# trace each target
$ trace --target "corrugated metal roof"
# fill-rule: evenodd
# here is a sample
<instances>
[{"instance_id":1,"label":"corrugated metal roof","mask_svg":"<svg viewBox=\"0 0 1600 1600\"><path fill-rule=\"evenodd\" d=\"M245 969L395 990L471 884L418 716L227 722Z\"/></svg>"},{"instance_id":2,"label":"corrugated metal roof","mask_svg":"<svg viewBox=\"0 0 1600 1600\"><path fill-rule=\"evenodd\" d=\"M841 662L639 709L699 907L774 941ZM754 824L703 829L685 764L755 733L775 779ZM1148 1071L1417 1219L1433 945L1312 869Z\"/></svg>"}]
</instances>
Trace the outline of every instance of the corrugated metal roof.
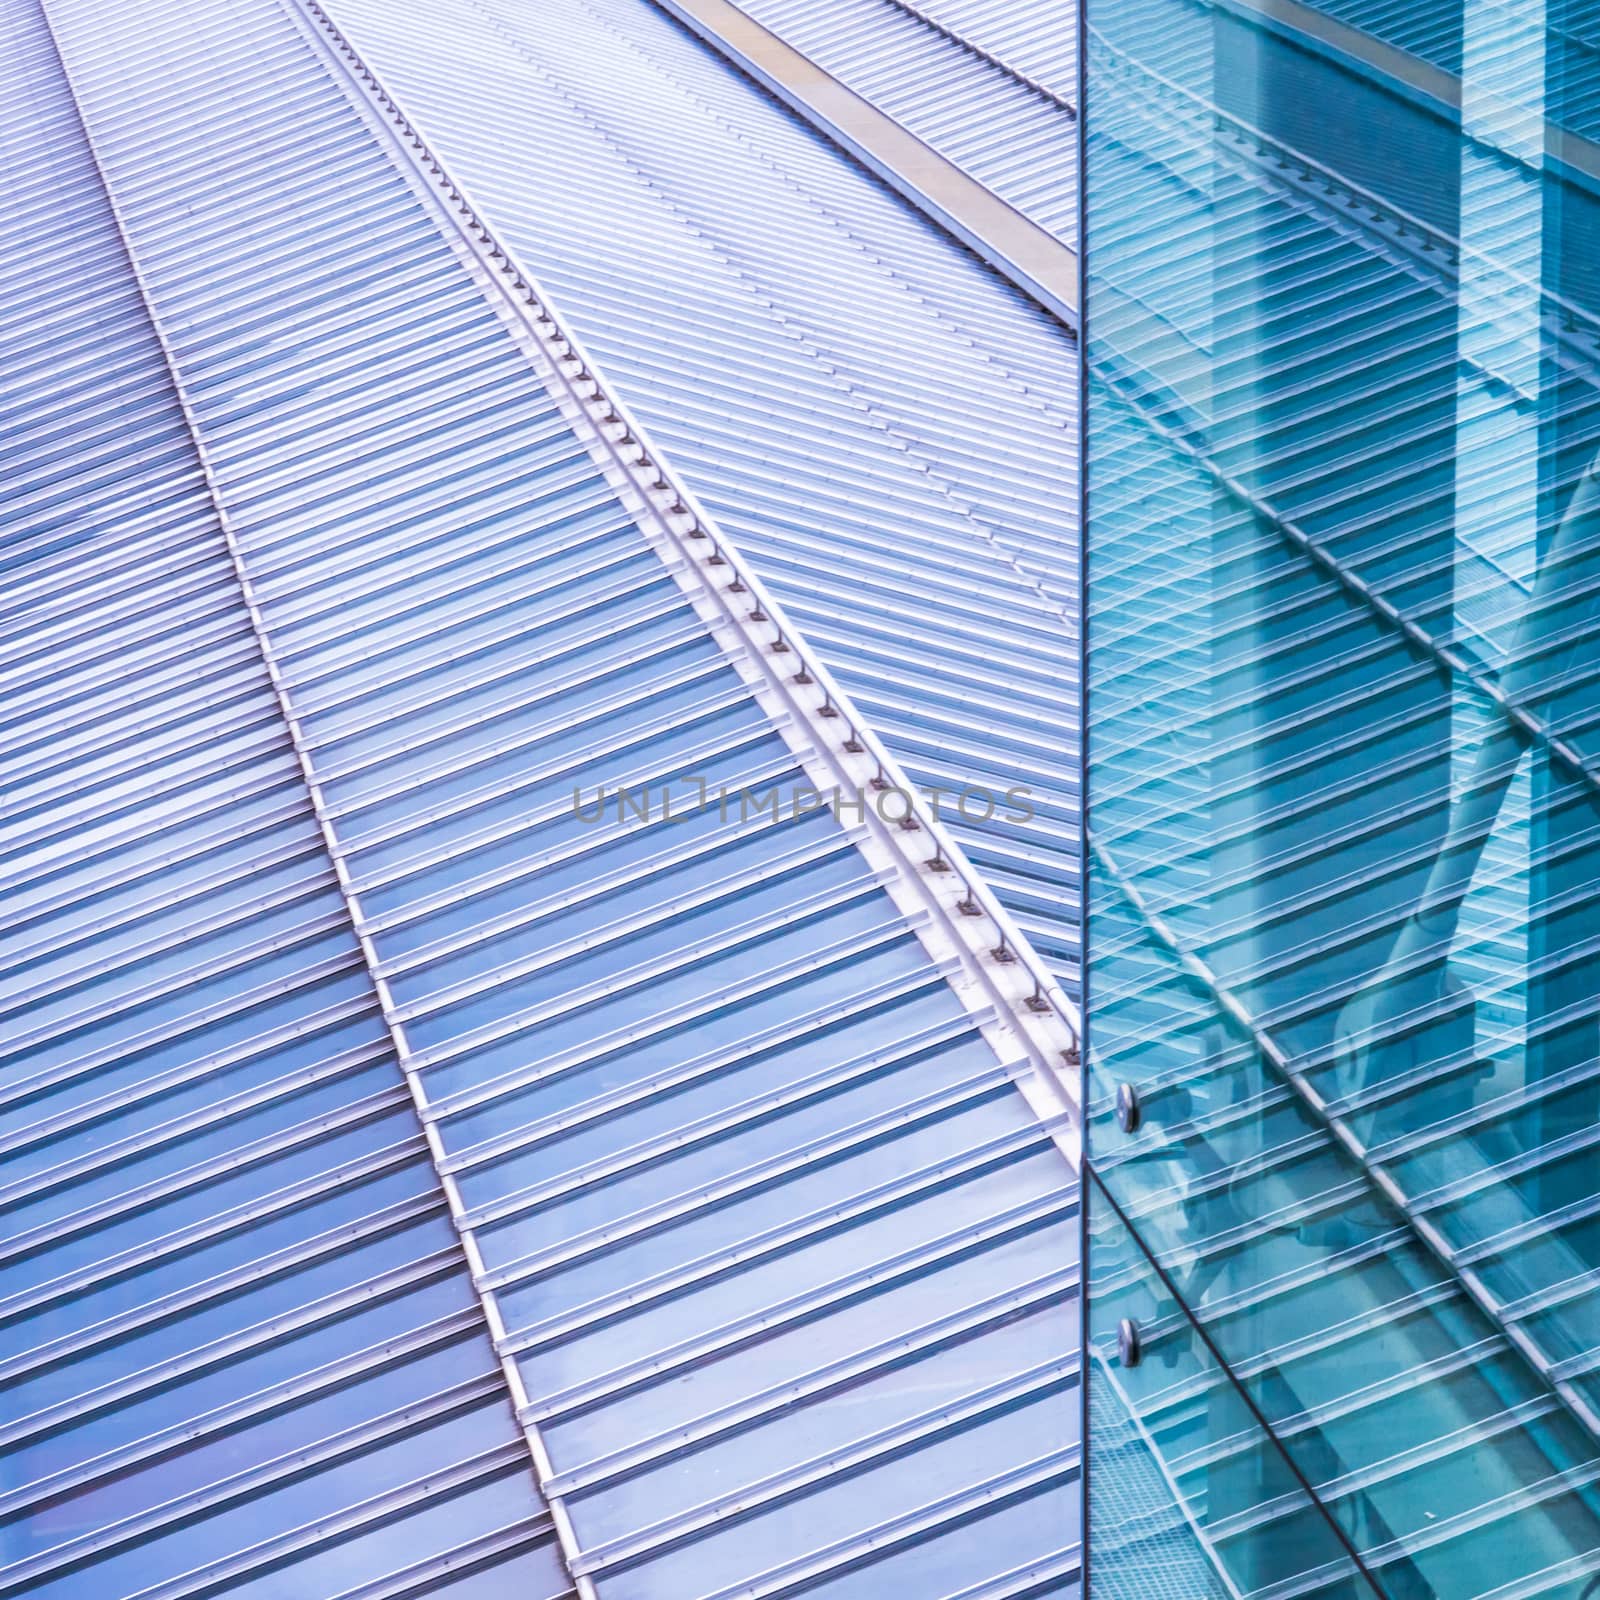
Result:
<instances>
[{"instance_id":1,"label":"corrugated metal roof","mask_svg":"<svg viewBox=\"0 0 1600 1600\"><path fill-rule=\"evenodd\" d=\"M284 881L246 880L260 980L347 982L355 1037L311 1061L302 1011L271 1102L289 1118L289 1206L332 1186L320 1239L252 1233L263 1250L314 1253L336 1310L389 1341L366 1358L390 1408L381 1452L334 1367L317 1375L327 1433L303 1448L339 1455L346 1480L393 1492L345 1513L292 1456L275 1506L300 1518L296 1538L254 1523L257 1440L229 1494L233 1522L182 1516L163 1545L119 1527L112 1503L85 1518L86 1536L128 1557L93 1570L110 1592L249 1593L292 1558L295 1583L333 1594L447 1593L445 1573L501 1547L534 1566L464 1577L459 1593L552 1592L562 1580L526 1466L530 1444L579 1590L603 1595L910 1591L994 1595L1070 1589L1078 1566L1076 1191L1068 1127L1042 1120L1025 995L1032 971L939 858L956 854L926 818L914 862L893 828L794 805L818 781L817 740L842 738L802 639L775 654L772 612L713 627L687 556L650 534L649 489L550 367L543 337L495 276L500 265L307 19L264 0L159 0L113 18L82 0L49 0L48 13L139 279L120 280L253 699L286 832ZM410 1407L397 1395L395 1350L450 1336L477 1362ZM263 1203L239 1157L245 1102L205 1103L217 1194ZM351 1274L366 1170L422 1189L382 1189L381 1279ZM445 1332L395 1334L394 1308L408 1292L454 1296ZM195 709L159 683L149 716L170 743L230 709ZM161 1352L233 1397L243 1369L182 1338ZM113 1383L165 1390L171 1378L127 1376L147 1346L97 1340ZM187 628L168 637L163 671L204 673ZM308 1320L300 1278L275 1271L261 1292ZM192 925L170 959L185 992L202 977ZM207 1271L250 1277L238 1241L221 1233ZM152 1493L170 1485L203 1459L192 1450L154 1464ZM118 1209L129 1250L142 1249L151 1213ZM775 689L789 660L808 687L785 713ZM270 1369L286 1348L276 1326L253 1334ZM211 834L234 824L232 791L205 814ZM174 1181L178 1205L198 1203L193 1172ZM113 1027L144 1020L113 992ZM50 1193L79 1206L76 1168ZM78 170L92 195L99 184L79 136ZM302 1145L341 1166L293 1167Z\"/></svg>"},{"instance_id":2,"label":"corrugated metal roof","mask_svg":"<svg viewBox=\"0 0 1600 1600\"><path fill-rule=\"evenodd\" d=\"M1062 101L1075 103L1078 91L1077 31L1079 19L1077 6L1060 6L1052 0L902 0L922 15L1011 69L1017 76L1045 87Z\"/></svg>"},{"instance_id":3,"label":"corrugated metal roof","mask_svg":"<svg viewBox=\"0 0 1600 1600\"><path fill-rule=\"evenodd\" d=\"M1029 936L1070 983L1077 956L1077 808L1073 348L1060 327L960 252L811 132L761 99L716 57L637 0L563 1L559 24L507 0L452 0L422 13L346 3L336 13L571 322L716 518L748 556L913 777L946 792L942 815ZM962 815L952 796L973 785Z\"/></svg>"},{"instance_id":4,"label":"corrugated metal roof","mask_svg":"<svg viewBox=\"0 0 1600 1600\"><path fill-rule=\"evenodd\" d=\"M1072 103L1077 92L1031 76L951 23L976 21L981 32L983 18L945 20L912 0L741 0L743 8L1048 231L1070 242L1077 235L1077 157ZM1050 63L1057 81L1070 55Z\"/></svg>"},{"instance_id":5,"label":"corrugated metal roof","mask_svg":"<svg viewBox=\"0 0 1600 1600\"><path fill-rule=\"evenodd\" d=\"M0 1188L8 1227L0 1267L0 1320L4 1321L0 1593L47 1597L283 1593L472 1596L481 1581L553 1598L569 1589L439 1185L333 877L194 450L43 18L32 0L8 0L0 59L0 126L11 184L4 220L6 287L0 298L4 464L0 661L7 723L0 870L8 914L1 1003Z\"/></svg>"}]
</instances>

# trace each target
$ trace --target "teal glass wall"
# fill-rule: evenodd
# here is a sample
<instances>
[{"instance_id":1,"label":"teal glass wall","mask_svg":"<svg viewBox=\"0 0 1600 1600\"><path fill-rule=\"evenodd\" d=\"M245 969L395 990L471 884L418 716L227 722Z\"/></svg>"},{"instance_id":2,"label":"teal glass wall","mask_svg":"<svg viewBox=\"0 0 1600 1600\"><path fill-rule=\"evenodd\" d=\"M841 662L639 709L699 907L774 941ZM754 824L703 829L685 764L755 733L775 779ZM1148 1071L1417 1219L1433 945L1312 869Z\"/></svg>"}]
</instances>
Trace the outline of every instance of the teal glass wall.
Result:
<instances>
[{"instance_id":1,"label":"teal glass wall","mask_svg":"<svg viewBox=\"0 0 1600 1600\"><path fill-rule=\"evenodd\" d=\"M1600 1595L1600 5L1551 0L1088 0L1085 32L1089 1151L1104 1192L1090 1194L1092 1594L1384 1595L1443 1600ZM1205 1577L1138 1588L1140 1482L1164 1481ZM1142 1362L1125 1368L1114 1335L1125 1316L1145 1333ZM1114 1109L1119 1086L1136 1089L1141 1120L1128 1132Z\"/></svg>"}]
</instances>

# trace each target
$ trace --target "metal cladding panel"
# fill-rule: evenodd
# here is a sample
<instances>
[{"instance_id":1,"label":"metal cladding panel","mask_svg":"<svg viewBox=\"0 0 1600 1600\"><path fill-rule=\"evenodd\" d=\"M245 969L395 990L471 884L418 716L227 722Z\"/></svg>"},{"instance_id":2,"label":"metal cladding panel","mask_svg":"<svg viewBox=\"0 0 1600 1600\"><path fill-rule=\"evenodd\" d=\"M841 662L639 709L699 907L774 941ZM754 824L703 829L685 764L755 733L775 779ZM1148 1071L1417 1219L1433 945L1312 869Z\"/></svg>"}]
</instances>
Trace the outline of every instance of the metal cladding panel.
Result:
<instances>
[{"instance_id":1,"label":"metal cladding panel","mask_svg":"<svg viewBox=\"0 0 1600 1600\"><path fill-rule=\"evenodd\" d=\"M1046 88L1062 100L1075 103L1078 92L1078 7L1063 7L1051 0L907 0L922 16L1011 70L1014 75Z\"/></svg>"},{"instance_id":2,"label":"metal cladding panel","mask_svg":"<svg viewBox=\"0 0 1600 1600\"><path fill-rule=\"evenodd\" d=\"M51 12L230 530L409 1085L423 1116L576 1572L605 1596L1072 1593L1078 1565L1076 1176L972 1009L929 955L853 828L794 800L808 788L804 730L779 725L750 688L752 665L707 625L551 393L526 329L507 319L448 217L305 19L267 0L172 0L111 24L78 0L52 0Z\"/></svg>"},{"instance_id":3,"label":"metal cladding panel","mask_svg":"<svg viewBox=\"0 0 1600 1600\"><path fill-rule=\"evenodd\" d=\"M0 315L4 488L0 490L0 680L4 685L0 883L9 916L0 965L0 1196L7 1224L0 1254L0 1594L54 1597L450 1594L466 1600L486 1572L532 1597L567 1587L460 1247L313 814L194 447L44 18L32 0L7 0L0 57L0 134L10 175Z\"/></svg>"},{"instance_id":4,"label":"metal cladding panel","mask_svg":"<svg viewBox=\"0 0 1600 1600\"><path fill-rule=\"evenodd\" d=\"M1064 332L681 31L636 0L562 0L555 14L510 0L453 0L418 11L352 1L333 10L506 239L538 277L720 525L747 556L915 780L943 790L942 815L1033 942L1071 982L1077 961L1074 351Z\"/></svg>"},{"instance_id":5,"label":"metal cladding panel","mask_svg":"<svg viewBox=\"0 0 1600 1600\"><path fill-rule=\"evenodd\" d=\"M979 39L994 28L992 0L966 17L959 6L931 7L918 0L740 0L742 9L1048 232L1072 244L1077 227L1076 73L1070 38L1061 42L1049 60L1050 80L1031 77L1018 64L1019 45L1006 38L1004 55L988 50Z\"/></svg>"}]
</instances>

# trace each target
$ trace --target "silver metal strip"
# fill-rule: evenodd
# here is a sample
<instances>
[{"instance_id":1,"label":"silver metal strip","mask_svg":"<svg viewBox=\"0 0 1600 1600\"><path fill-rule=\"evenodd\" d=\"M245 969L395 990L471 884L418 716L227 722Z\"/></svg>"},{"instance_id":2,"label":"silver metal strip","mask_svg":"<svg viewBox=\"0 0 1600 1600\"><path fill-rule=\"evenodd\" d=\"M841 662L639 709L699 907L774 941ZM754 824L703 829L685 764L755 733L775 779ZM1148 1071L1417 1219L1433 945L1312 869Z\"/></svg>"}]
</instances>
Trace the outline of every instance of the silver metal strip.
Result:
<instances>
[{"instance_id":1,"label":"silver metal strip","mask_svg":"<svg viewBox=\"0 0 1600 1600\"><path fill-rule=\"evenodd\" d=\"M991 1169L1019 1162L1051 1149L1050 1130L1025 1126L966 1148L959 1157L924 1165L854 1192L845 1203L825 1206L769 1226L687 1266L670 1268L575 1310L530 1325L507 1341L508 1351L528 1351L552 1344L602 1321L624 1308L632 1312L651 1302L679 1297L704 1281L723 1275L730 1267L788 1253L850 1221L901 1206ZM569 1248L558 1246L494 1270L494 1288L527 1282L606 1248L604 1239L592 1237ZM1028 1202L958 1232L957 1237L969 1245L987 1231L1006 1231L1017 1215L1049 1215L1055 1207L1071 1204L1056 1195L1041 1201ZM856 1284L873 1282L899 1264L928 1254L923 1245L882 1261L869 1272L851 1276ZM768 1329L792 1303L781 1302L741 1321ZM729 1339L734 1323L701 1336L698 1343L713 1346ZM665 1365L668 1352L657 1352L646 1364L655 1372ZM814 1307L821 1297L813 1293L803 1297ZM637 1232L651 1231L649 1218Z\"/></svg>"},{"instance_id":2,"label":"silver metal strip","mask_svg":"<svg viewBox=\"0 0 1600 1600\"><path fill-rule=\"evenodd\" d=\"M49 1367L104 1344L113 1343L154 1324L226 1298L261 1281L329 1256L343 1253L364 1240L390 1233L446 1211L442 1195L394 1203L353 1222L324 1232L294 1246L255 1259L242 1267L214 1275L187 1290L164 1295L1 1361L0 1380L12 1380Z\"/></svg>"},{"instance_id":3,"label":"silver metal strip","mask_svg":"<svg viewBox=\"0 0 1600 1600\"><path fill-rule=\"evenodd\" d=\"M860 1438L846 1448L806 1459L753 1483L741 1483L726 1494L640 1529L637 1533L592 1548L583 1559L584 1572L599 1572L648 1558L671 1543L764 1507L842 1472L866 1470L916 1449L921 1443L940 1434L1042 1398L1076 1380L1079 1371L1076 1352L988 1384L905 1421Z\"/></svg>"},{"instance_id":4,"label":"silver metal strip","mask_svg":"<svg viewBox=\"0 0 1600 1600\"><path fill-rule=\"evenodd\" d=\"M471 1576L477 1570L491 1568L520 1552L556 1540L553 1519L547 1514L533 1522L519 1521L455 1547L424 1562L408 1566L384 1578L330 1596L328 1600L420 1600L445 1592L444 1587ZM565 1582L560 1590L547 1593L521 1592L517 1600L565 1600L572 1590Z\"/></svg>"},{"instance_id":5,"label":"silver metal strip","mask_svg":"<svg viewBox=\"0 0 1600 1600\"><path fill-rule=\"evenodd\" d=\"M662 976L695 964L711 956L730 953L742 944L753 945L765 921L757 917L735 931L678 951L669 962L646 961L560 997L482 1026L429 1049L413 1053L418 1069L430 1068L461 1057L482 1046L525 1030L529 1026L585 1009L601 998L627 990L643 975ZM804 908L810 911L825 911L850 905L870 907L885 884L881 881L860 881L811 899ZM917 923L906 924L903 913L886 906L876 929L911 935L918 931ZM763 974L762 985L773 982L774 974ZM809 963L796 963L792 970L804 971Z\"/></svg>"},{"instance_id":6,"label":"silver metal strip","mask_svg":"<svg viewBox=\"0 0 1600 1600\"><path fill-rule=\"evenodd\" d=\"M611 823L597 820L581 839L530 852L516 861L481 872L449 888L413 898L396 910L370 918L374 931L393 929L426 920L441 910L592 853L600 855L636 829L663 826L678 817L664 808L644 824L634 814ZM721 781L733 793L768 786L797 770L786 749L777 758L760 748L767 742L763 730L755 740L745 739L730 751L720 740L714 753L729 763ZM612 791L659 793L668 787L670 776L686 763L682 754L638 769ZM571 813L569 801L559 800L522 812L516 831L532 835L540 825ZM392 958L391 969L459 947L473 938L468 934L441 936L412 954ZM763 759L742 765L735 764L739 756L748 754L752 742ZM681 853L662 849L656 858L664 862Z\"/></svg>"},{"instance_id":7,"label":"silver metal strip","mask_svg":"<svg viewBox=\"0 0 1600 1600\"><path fill-rule=\"evenodd\" d=\"M826 1067L773 1091L750 1096L727 1109L679 1125L668 1134L641 1141L609 1155L521 1189L501 1200L480 1208L480 1215L486 1218L514 1208L557 1198L659 1160L663 1155L688 1150L835 1090L899 1071L909 1061L938 1045L978 1036L968 1021L967 1025L925 1030L893 1048ZM580 1118L568 1112L555 1119L561 1132L615 1115L616 1096L605 1113L592 1112ZM519 1130L502 1138L515 1150L524 1151L540 1141ZM633 1088L627 1100L644 1104L661 1091L657 1085L648 1093ZM718 1066L753 1055L755 1051L728 1052ZM454 1163L456 1170L465 1170L469 1164L458 1157ZM545 1129L544 1140L555 1136L557 1130ZM680 1083L685 1074L673 1074Z\"/></svg>"},{"instance_id":8,"label":"silver metal strip","mask_svg":"<svg viewBox=\"0 0 1600 1600\"><path fill-rule=\"evenodd\" d=\"M1074 329L1079 319L1077 254L901 126L727 0L654 0L658 7L704 41L864 165L1065 324Z\"/></svg>"},{"instance_id":9,"label":"silver metal strip","mask_svg":"<svg viewBox=\"0 0 1600 1600\"><path fill-rule=\"evenodd\" d=\"M1077 1478L1081 1472L1082 1451L1075 1447L1049 1453L958 1493L941 1495L918 1509L874 1529L870 1535L837 1543L702 1596L698 1600L764 1600L803 1591L805 1586L820 1585L829 1576L899 1546L912 1544L947 1526L991 1509L1001 1499L1017 1497Z\"/></svg>"},{"instance_id":10,"label":"silver metal strip","mask_svg":"<svg viewBox=\"0 0 1600 1600\"><path fill-rule=\"evenodd\" d=\"M245 1113L289 1098L305 1087L332 1082L360 1071L383 1060L385 1052L373 1048L345 1053L309 1068L301 1068L239 1094L218 1098L201 1108L121 1138L112 1137L96 1147L23 1178L0 1184L0 1207L8 1207L111 1169L131 1156L150 1154ZM205 1076L211 1079L215 1069L208 1066Z\"/></svg>"},{"instance_id":11,"label":"silver metal strip","mask_svg":"<svg viewBox=\"0 0 1600 1600\"><path fill-rule=\"evenodd\" d=\"M530 900L527 904L403 953L389 962L389 972L424 968L435 962L528 927L556 913L646 881L660 873L704 860L712 866L722 850L769 832L778 833L776 844L782 847L793 824L763 813L755 819L739 819L731 829L725 819L717 832L695 833L642 857L631 857L619 865L606 865L612 847L634 833L629 822L565 844L494 874L503 882L538 878L553 867L594 856L594 872L582 885ZM660 908L603 924L582 942L605 941L636 928L647 928L671 912ZM696 885L689 896L671 903L680 911L755 878L745 871ZM839 841L832 840L780 856L773 864L802 865L837 853ZM773 783L798 769L787 763L757 780ZM538 962L570 953L565 946L551 945ZM660 826L670 818L653 816L648 826ZM513 969L504 965L493 970L501 977ZM463 991L454 983L447 990L451 996Z\"/></svg>"},{"instance_id":12,"label":"silver metal strip","mask_svg":"<svg viewBox=\"0 0 1600 1600\"><path fill-rule=\"evenodd\" d=\"M1008 1073L990 1066L948 1086L918 1094L869 1118L788 1148L763 1160L727 1172L684 1191L670 1192L601 1226L570 1234L557 1246L518 1258L495 1271L493 1280L511 1282L559 1270L612 1247L660 1231L829 1160L861 1154L918 1125L983 1104L1011 1091ZM579 1172L562 1176L484 1204L466 1215L467 1226L487 1227L546 1204L558 1202L656 1155L655 1149L645 1149L630 1162L620 1160L597 1173Z\"/></svg>"},{"instance_id":13,"label":"silver metal strip","mask_svg":"<svg viewBox=\"0 0 1600 1600\"><path fill-rule=\"evenodd\" d=\"M412 1428L483 1402L499 1399L499 1377L492 1372L431 1395L404 1408L328 1436L293 1453L252 1466L199 1490L171 1499L146 1512L118 1520L102 1530L63 1542L33 1558L0 1568L0 1580L30 1583L48 1578L53 1573L162 1534L176 1523L205 1517L244 1497L269 1494L284 1480L335 1462L342 1456L388 1444Z\"/></svg>"},{"instance_id":14,"label":"silver metal strip","mask_svg":"<svg viewBox=\"0 0 1600 1600\"><path fill-rule=\"evenodd\" d=\"M1077 1266L1039 1278L863 1348L695 1418L693 1422L621 1447L560 1475L550 1486L551 1492L563 1494L595 1488L649 1468L684 1449L781 1415L785 1409L835 1388L856 1383L943 1346L960 1342L1005 1321L1074 1299L1081 1287Z\"/></svg>"},{"instance_id":15,"label":"silver metal strip","mask_svg":"<svg viewBox=\"0 0 1600 1600\"><path fill-rule=\"evenodd\" d=\"M481 1320L474 1309L466 1309L412 1331L406 1331L284 1383L251 1394L208 1412L192 1422L162 1429L16 1490L0 1494L0 1511L10 1511L135 1468L142 1463L224 1433L283 1406L362 1381L380 1369L451 1342L482 1337Z\"/></svg>"},{"instance_id":16,"label":"silver metal strip","mask_svg":"<svg viewBox=\"0 0 1600 1600\"><path fill-rule=\"evenodd\" d=\"M698 883L670 902L637 911L497 965L485 965L471 975L429 992L401 1010L405 1021L446 1010L478 994L555 967L575 957L599 951L659 925L663 919L697 910L758 886L768 873L810 866L848 855L853 845L847 835L802 841L757 863ZM599 988L590 983L572 996L586 1000L611 992L615 984L630 984L649 974L674 972L686 962L741 944L767 926L770 913L757 913L720 932L715 940L685 946L668 962L657 967L655 960L629 965ZM532 904L510 926L524 928L552 913L598 897L618 884L615 875L547 903ZM856 898L862 887L860 882L795 899L785 910L797 921ZM485 936L492 937L505 929L489 928Z\"/></svg>"},{"instance_id":17,"label":"silver metal strip","mask_svg":"<svg viewBox=\"0 0 1600 1600\"><path fill-rule=\"evenodd\" d=\"M38 1411L12 1420L0 1429L0 1440L8 1446L61 1428L160 1388L176 1379L224 1362L280 1337L310 1329L377 1301L461 1271L452 1246L446 1246L399 1267L391 1268L369 1280L352 1284L264 1323L190 1350L182 1360L161 1364L93 1388Z\"/></svg>"}]
</instances>

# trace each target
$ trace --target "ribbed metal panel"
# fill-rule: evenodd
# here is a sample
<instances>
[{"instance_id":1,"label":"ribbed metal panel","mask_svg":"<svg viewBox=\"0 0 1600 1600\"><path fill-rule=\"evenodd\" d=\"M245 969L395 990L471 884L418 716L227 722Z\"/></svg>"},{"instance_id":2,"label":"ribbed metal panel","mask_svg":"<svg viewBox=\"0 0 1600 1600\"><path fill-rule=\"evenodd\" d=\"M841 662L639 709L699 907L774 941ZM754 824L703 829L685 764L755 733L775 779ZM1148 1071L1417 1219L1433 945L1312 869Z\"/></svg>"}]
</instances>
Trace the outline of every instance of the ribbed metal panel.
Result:
<instances>
[{"instance_id":1,"label":"ribbed metal panel","mask_svg":"<svg viewBox=\"0 0 1600 1600\"><path fill-rule=\"evenodd\" d=\"M459 1247L320 836L190 437L43 18L33 0L8 0L0 58L0 134L11 179L5 211L0 380L5 478L0 497L0 656L6 727L0 873L8 924L0 971L0 1189L7 1223L1 1261L0 1593L45 1597L340 1595L558 1596L568 1589ZM264 94L290 87L263 70Z\"/></svg>"},{"instance_id":2,"label":"ribbed metal panel","mask_svg":"<svg viewBox=\"0 0 1600 1600\"><path fill-rule=\"evenodd\" d=\"M743 0L740 7L1049 232L1069 242L1076 236L1076 130L1070 107L1076 87L1061 95L989 54L958 29L936 23L937 13L905 0Z\"/></svg>"},{"instance_id":3,"label":"ribbed metal panel","mask_svg":"<svg viewBox=\"0 0 1600 1600\"><path fill-rule=\"evenodd\" d=\"M920 15L1011 70L1015 77L1039 85L1070 105L1077 99L1077 55L1078 7L1056 5L1053 0L906 0Z\"/></svg>"},{"instance_id":4,"label":"ribbed metal panel","mask_svg":"<svg viewBox=\"0 0 1600 1600\"><path fill-rule=\"evenodd\" d=\"M713 634L545 384L525 331L503 320L469 252L309 23L267 0L173 0L111 22L80 0L51 0L67 62L193 420L301 748L410 1096L383 1058L395 1116L421 1103L452 1214L428 1213L447 1244L461 1230L575 1571L604 1597L779 1593L992 1595L1071 1591L1077 1567L1076 1185L1071 1167L985 1031L993 1017L960 998L884 885L886 870L827 810L793 811L807 775L805 730L775 724L735 647ZM780 816L744 798L777 790Z\"/></svg>"},{"instance_id":5,"label":"ribbed metal panel","mask_svg":"<svg viewBox=\"0 0 1600 1600\"><path fill-rule=\"evenodd\" d=\"M362 3L337 6L337 14L583 336L703 501L747 555L914 778L945 790L942 815L1028 934L1068 981L1076 969L1075 514L1072 347L1059 328L916 219L834 151L641 2L563 3L558 20L506 0L462 1L406 13ZM972 784L962 815L953 795Z\"/></svg>"}]
</instances>

